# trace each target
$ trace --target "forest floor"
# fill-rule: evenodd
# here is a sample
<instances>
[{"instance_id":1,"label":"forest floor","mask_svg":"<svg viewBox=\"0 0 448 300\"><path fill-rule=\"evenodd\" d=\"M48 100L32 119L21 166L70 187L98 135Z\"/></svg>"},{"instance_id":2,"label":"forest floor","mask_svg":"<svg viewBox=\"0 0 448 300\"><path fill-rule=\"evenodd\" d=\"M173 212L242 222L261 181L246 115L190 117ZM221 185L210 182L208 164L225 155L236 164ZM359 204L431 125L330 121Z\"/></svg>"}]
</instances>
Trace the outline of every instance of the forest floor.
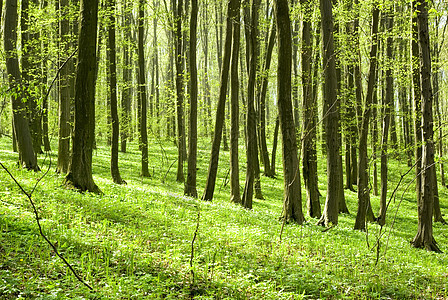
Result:
<instances>
[{"instance_id":1,"label":"forest floor","mask_svg":"<svg viewBox=\"0 0 448 300\"><path fill-rule=\"evenodd\" d=\"M93 287L93 292L79 282L40 235L30 203L5 171L0 169L0 299L149 299L153 298L244 299L448 299L448 226L434 223L434 236L444 254L431 253L410 247L410 242L417 231L417 208L414 191L413 172L405 177L389 207L386 227L370 224L366 232L353 231L357 202L356 193L346 190L345 195L350 213L341 215L337 226L328 230L316 225L317 220L308 217L305 225L283 224L279 220L282 210L283 187L281 150L277 157L277 179L262 177L263 200L255 200L253 210L249 211L229 203L228 168L228 152L222 151L214 201L206 202L183 196L183 184L176 182L176 148L172 142L150 142L149 166L152 178L139 177L141 157L136 144L132 143L127 153L120 153L120 171L127 185L120 186L112 183L109 168L109 147L102 144L94 151L93 164L94 179L104 194L79 193L63 187L64 177L55 173L56 155L38 157L42 172L28 172L17 167L17 154L12 152L10 139L3 136L0 140L0 160L28 193L49 168L48 172L37 185L31 197L38 208L43 231L86 282ZM203 139L199 147L198 174L198 193L202 194L207 173L210 141ZM394 190L402 174L409 170L404 161L391 160L389 190ZM319 175L322 210L326 193L325 160L319 160ZM448 211L448 191L440 188L442 212ZM241 186L244 187L245 157L241 155ZM379 199L373 195L372 206L377 213ZM246 153L241 145L241 154Z\"/></svg>"}]
</instances>

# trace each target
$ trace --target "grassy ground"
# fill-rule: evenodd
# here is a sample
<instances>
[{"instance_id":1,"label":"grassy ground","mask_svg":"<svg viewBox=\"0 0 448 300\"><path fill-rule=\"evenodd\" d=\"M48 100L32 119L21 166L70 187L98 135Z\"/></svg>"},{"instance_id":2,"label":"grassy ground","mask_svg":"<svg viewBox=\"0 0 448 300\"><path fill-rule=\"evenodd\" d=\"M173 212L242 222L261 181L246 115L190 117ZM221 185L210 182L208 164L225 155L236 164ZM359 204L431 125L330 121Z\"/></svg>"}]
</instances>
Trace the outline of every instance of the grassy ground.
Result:
<instances>
[{"instance_id":1,"label":"grassy ground","mask_svg":"<svg viewBox=\"0 0 448 300\"><path fill-rule=\"evenodd\" d=\"M43 299L137 299L152 298L249 299L448 299L448 256L411 248L409 242L416 233L417 221L414 185L410 184L408 191L404 192L413 175L406 177L388 211L388 223L377 248L378 226L370 223L367 233L352 230L356 211L356 194L346 190L345 194L351 214L340 216L340 225L327 231L315 225L316 220L307 218L308 222L302 226L286 224L280 240L283 178L280 174L276 179L261 178L265 200L256 200L252 212L229 203L228 168L228 153L222 152L214 202L204 202L183 196L183 185L176 182L176 149L171 142L150 143L150 165L151 178L140 178L140 155L134 143L126 154L120 153L120 169L127 186L117 186L111 182L109 168L109 149L102 145L94 153L94 178L104 195L82 194L63 188L63 176L54 173L55 155L51 155L52 166L33 194L45 232L84 279L94 288L93 293L78 282L61 261L39 235L30 204L6 173L0 169L0 299L32 298ZM17 154L11 152L10 139L0 138L0 161L5 164L21 184L29 191L44 172L34 173L21 170L16 167ZM199 148L198 193L202 193L205 184L210 142L203 140ZM405 164L393 160L391 165L389 185L391 192L406 169ZM434 234L443 252L448 252L448 226L434 224ZM325 197L325 162L320 160L320 182L322 208ZM194 244L193 268L190 268L192 238L196 229L199 215L198 234ZM447 211L447 191L440 192L443 213ZM43 171L48 168L50 158L39 157ZM372 197L374 211L378 211L378 198ZM281 156L279 152L277 172L281 174ZM244 160L242 156L241 181L245 175ZM191 270L195 274L193 284Z\"/></svg>"}]
</instances>

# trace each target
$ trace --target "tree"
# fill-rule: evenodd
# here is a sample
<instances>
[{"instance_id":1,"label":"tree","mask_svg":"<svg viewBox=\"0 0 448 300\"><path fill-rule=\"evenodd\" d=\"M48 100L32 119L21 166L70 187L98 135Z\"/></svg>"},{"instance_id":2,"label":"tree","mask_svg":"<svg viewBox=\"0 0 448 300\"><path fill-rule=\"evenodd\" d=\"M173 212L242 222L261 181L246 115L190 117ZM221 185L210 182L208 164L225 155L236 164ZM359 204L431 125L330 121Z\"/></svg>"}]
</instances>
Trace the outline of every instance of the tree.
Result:
<instances>
[{"instance_id":1,"label":"tree","mask_svg":"<svg viewBox=\"0 0 448 300\"><path fill-rule=\"evenodd\" d=\"M147 103L146 84L146 80L144 48L144 8L145 0L140 0L139 5L138 32L138 62L139 70L138 74L139 92L139 101L141 106L140 115L140 132L141 140L142 162L142 176L146 177L150 177L148 166L148 152L147 129Z\"/></svg>"},{"instance_id":2,"label":"tree","mask_svg":"<svg viewBox=\"0 0 448 300\"><path fill-rule=\"evenodd\" d=\"M365 230L366 215L370 205L370 199L369 176L367 145L368 133L370 124L370 120L372 112L372 107L375 90L377 59L378 40L379 8L374 4L372 19L372 43L370 53L370 65L366 99L365 108L363 112L361 126L360 130L359 149L358 176L357 187L358 185L358 209L354 229Z\"/></svg>"},{"instance_id":3,"label":"tree","mask_svg":"<svg viewBox=\"0 0 448 300\"><path fill-rule=\"evenodd\" d=\"M394 92L392 71L393 49L393 41L391 36L388 36L386 42L386 52L387 64L388 66L385 73L386 87L386 92L384 100L383 126L381 144L381 183L380 206L378 221L379 225L384 225L385 223L387 205L388 175L388 169L387 162L388 158L387 153L388 143L389 127L392 127L391 122L394 118ZM391 33L393 26L393 20L390 11L387 15L385 20L386 24L386 31ZM391 137L392 145L394 142Z\"/></svg>"},{"instance_id":4,"label":"tree","mask_svg":"<svg viewBox=\"0 0 448 300\"><path fill-rule=\"evenodd\" d=\"M432 223L434 199L433 183L434 177L434 146L433 113L432 108L433 102L433 98L431 80L431 60L428 21L427 1L418 2L414 1L412 5L416 5L420 67L420 81L422 112L422 130L423 134L422 159L421 198L418 199L418 231L411 243L415 248L423 248L429 251L441 252L433 236L433 230Z\"/></svg>"},{"instance_id":5,"label":"tree","mask_svg":"<svg viewBox=\"0 0 448 300\"><path fill-rule=\"evenodd\" d=\"M174 20L176 25L175 38L176 39L175 44L176 56L175 60L176 64L176 91L177 99L176 97L177 119L177 137L178 155L177 182L184 182L183 163L185 156L184 150L185 146L185 134L184 119L183 115L184 111L184 104L183 69L183 57L182 52L183 48L182 37L182 26L183 4L183 0L177 0L177 7L174 11Z\"/></svg>"},{"instance_id":6,"label":"tree","mask_svg":"<svg viewBox=\"0 0 448 300\"><path fill-rule=\"evenodd\" d=\"M232 42L233 40L231 59L231 94L230 96L231 106L230 147L230 186L231 190L230 201L234 203L241 203L241 199L239 181L239 152L238 154L239 126L239 83L238 65L240 42L240 27L239 22L233 22L232 31ZM237 20L240 18L240 1L237 1L234 19Z\"/></svg>"},{"instance_id":7,"label":"tree","mask_svg":"<svg viewBox=\"0 0 448 300\"><path fill-rule=\"evenodd\" d=\"M32 139L26 113L26 106L25 101L29 95L26 90L22 85L22 81L17 52L17 29L18 23L17 0L7 0L5 3L4 36L4 49L6 56L6 68L10 89L12 92L13 128L19 154L19 161L22 166L30 170L39 170L33 146Z\"/></svg>"},{"instance_id":8,"label":"tree","mask_svg":"<svg viewBox=\"0 0 448 300\"><path fill-rule=\"evenodd\" d=\"M246 25L249 29L246 30L246 39L247 43L246 50L246 56L249 56L249 63L247 89L247 100L246 123L246 176L245 185L242 198L242 203L245 208L252 209L253 196L255 181L260 179L256 179L256 173L259 168L258 161L257 125L257 119L255 109L255 97L256 77L258 53L258 45L257 41L258 31L258 21L260 1L258 0L253 0L251 6L250 26Z\"/></svg>"},{"instance_id":9,"label":"tree","mask_svg":"<svg viewBox=\"0 0 448 300\"><path fill-rule=\"evenodd\" d=\"M317 163L316 142L317 110L317 104L314 100L313 93L312 52L313 43L311 37L311 22L312 12L311 7L312 3L308 0L304 1L302 0L301 3L304 7L305 14L302 23L302 78L303 100L303 121L302 144L302 154L303 174L306 191L306 200L309 217L321 218L321 210L319 198L320 195L318 187Z\"/></svg>"},{"instance_id":10,"label":"tree","mask_svg":"<svg viewBox=\"0 0 448 300\"><path fill-rule=\"evenodd\" d=\"M192 0L191 3L190 34L190 46L189 53L190 57L189 61L190 65L190 110L189 127L188 168L187 178L184 191L185 194L197 198L196 179L197 155L197 123L198 89L196 53L197 33L197 27L198 5L197 0Z\"/></svg>"},{"instance_id":11,"label":"tree","mask_svg":"<svg viewBox=\"0 0 448 300\"><path fill-rule=\"evenodd\" d=\"M75 120L73 138L72 155L68 173L66 177L66 185L84 191L89 191L97 193L102 192L94 182L92 175L92 153L95 136L95 94L96 72L97 65L96 60L97 27L98 15L98 0L81 0L80 7L80 17L79 36L78 43L79 47L75 89Z\"/></svg>"},{"instance_id":12,"label":"tree","mask_svg":"<svg viewBox=\"0 0 448 300\"><path fill-rule=\"evenodd\" d=\"M321 21L322 31L324 78L324 92L323 90L325 118L324 120L325 134L325 140L327 156L327 196L324 211L322 216L318 223L325 226L336 225L338 221L339 202L341 197L343 197L342 172L342 164L340 160L339 119L339 107L336 68L333 33L333 21L332 4L331 0L320 0Z\"/></svg>"},{"instance_id":13,"label":"tree","mask_svg":"<svg viewBox=\"0 0 448 300\"><path fill-rule=\"evenodd\" d=\"M228 4L226 26L226 32L224 46L224 51L220 78L219 97L216 112L215 128L214 133L209 166L205 190L201 200L211 201L213 197L215 186L219 157L220 146L225 115L225 105L230 65L232 38L232 23L235 17L238 4L238 0L230 0Z\"/></svg>"},{"instance_id":14,"label":"tree","mask_svg":"<svg viewBox=\"0 0 448 300\"><path fill-rule=\"evenodd\" d=\"M58 116L59 120L58 133L58 158L56 171L65 175L68 171L70 159L70 140L71 136L70 113L70 102L71 98L70 89L70 68L62 68L59 77L59 101ZM61 39L61 50L63 54L67 53L70 47L70 43L68 43L67 38L70 34L69 21L68 17L69 13L69 0L59 0L59 35Z\"/></svg>"},{"instance_id":15,"label":"tree","mask_svg":"<svg viewBox=\"0 0 448 300\"><path fill-rule=\"evenodd\" d=\"M118 106L117 93L117 81L116 58L115 24L116 20L115 15L115 0L107 0L107 6L109 10L108 31L108 40L109 62L108 66L109 68L109 76L110 80L109 84L110 100L110 111L112 127L111 152L111 175L115 184L124 184L125 182L121 177L118 165L119 130Z\"/></svg>"},{"instance_id":16,"label":"tree","mask_svg":"<svg viewBox=\"0 0 448 300\"><path fill-rule=\"evenodd\" d=\"M125 40L123 48L123 67L122 78L123 86L122 91L121 108L121 152L126 152L127 145L127 141L130 137L131 121L131 80L132 76L131 55L130 47L132 38L131 35L131 7L129 7L128 1L124 1L123 10L123 35Z\"/></svg>"},{"instance_id":17,"label":"tree","mask_svg":"<svg viewBox=\"0 0 448 300\"><path fill-rule=\"evenodd\" d=\"M291 22L289 16L288 0L276 0L274 3L274 10L276 19L277 31L278 59L277 82L278 104L279 117L283 144L283 160L284 182L284 199L283 218L287 221L294 221L299 224L304 223L304 218L302 210L302 205L300 183L300 179L297 175L299 171L299 165L296 136L291 95L292 47Z\"/></svg>"}]
</instances>

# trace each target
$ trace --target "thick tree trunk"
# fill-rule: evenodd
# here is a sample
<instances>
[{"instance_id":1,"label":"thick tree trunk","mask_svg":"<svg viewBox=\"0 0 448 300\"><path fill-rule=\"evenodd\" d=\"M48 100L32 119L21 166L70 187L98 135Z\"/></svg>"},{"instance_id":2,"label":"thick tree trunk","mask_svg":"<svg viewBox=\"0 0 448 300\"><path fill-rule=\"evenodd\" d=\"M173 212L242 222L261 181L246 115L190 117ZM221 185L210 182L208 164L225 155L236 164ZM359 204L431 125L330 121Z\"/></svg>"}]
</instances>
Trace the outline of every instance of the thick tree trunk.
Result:
<instances>
[{"instance_id":1,"label":"thick tree trunk","mask_svg":"<svg viewBox=\"0 0 448 300\"><path fill-rule=\"evenodd\" d=\"M146 177L150 177L148 166L148 152L147 129L147 104L145 63L144 48L144 17L145 6L144 8L145 0L140 0L139 5L138 32L138 61L139 69L138 76L140 107L140 132L141 140L142 162L142 176Z\"/></svg>"},{"instance_id":2,"label":"thick tree trunk","mask_svg":"<svg viewBox=\"0 0 448 300\"><path fill-rule=\"evenodd\" d=\"M368 140L368 134L373 100L375 89L377 61L378 37L379 12L379 8L375 6L373 9L372 22L372 44L370 52L370 65L368 82L365 108L363 114L360 131L359 150L358 173L358 179L357 183L358 189L358 209L354 229L361 230L365 230L366 217L367 211L370 206L370 192L369 181L368 154L367 150Z\"/></svg>"},{"instance_id":3,"label":"thick tree trunk","mask_svg":"<svg viewBox=\"0 0 448 300\"><path fill-rule=\"evenodd\" d=\"M288 0L278 0L274 2L274 9L276 17L277 30L278 34L277 38L278 50L278 60L277 81L278 107L281 131L282 131L284 184L284 199L283 218L287 221L293 221L301 225L305 221L302 210L301 190L300 185L298 152L297 148L296 133L294 122L291 94L292 48L291 24L289 16Z\"/></svg>"},{"instance_id":4,"label":"thick tree trunk","mask_svg":"<svg viewBox=\"0 0 448 300\"><path fill-rule=\"evenodd\" d=\"M75 102L75 123L71 161L68 173L66 177L66 185L83 191L100 192L92 177L92 153L95 136L95 93L96 71L97 14L98 12L98 0L81 0L80 9L80 22L78 60L76 79Z\"/></svg>"},{"instance_id":5,"label":"thick tree trunk","mask_svg":"<svg viewBox=\"0 0 448 300\"><path fill-rule=\"evenodd\" d=\"M198 195L196 187L196 178L197 156L197 117L198 95L198 84L197 75L196 54L197 32L198 0L191 0L190 36L189 54L190 74L190 108L188 150L188 170L184 193L187 195L197 198Z\"/></svg>"},{"instance_id":6,"label":"thick tree trunk","mask_svg":"<svg viewBox=\"0 0 448 300\"><path fill-rule=\"evenodd\" d=\"M12 98L13 121L14 133L17 142L17 146L19 154L19 161L22 166L30 170L39 170L33 146L32 139L26 115L26 106L23 100L28 96L22 86L22 81L17 53L17 40L18 10L17 0L7 0L5 4L4 37L4 49L6 56L6 68L10 89L17 92L17 96Z\"/></svg>"},{"instance_id":7,"label":"thick tree trunk","mask_svg":"<svg viewBox=\"0 0 448 300\"><path fill-rule=\"evenodd\" d=\"M423 136L422 159L422 195L418 202L418 230L416 235L411 243L415 248L423 248L429 251L441 252L433 236L432 220L434 200L433 182L435 178L434 163L433 118L432 108L433 102L433 97L431 83L431 62L429 36L428 19L427 3L423 1L417 4L415 2L417 11L418 38L420 63L420 79L422 110L422 128Z\"/></svg>"},{"instance_id":8,"label":"thick tree trunk","mask_svg":"<svg viewBox=\"0 0 448 300\"><path fill-rule=\"evenodd\" d=\"M337 90L337 77L335 59L333 32L333 21L332 4L331 0L320 0L320 5L322 28L323 57L324 75L324 89L323 93L324 101L324 113L325 117L324 122L327 159L327 196L323 215L317 224L327 226L336 225L338 222L339 202L343 192L342 176L339 133L340 128L339 117L339 102Z\"/></svg>"},{"instance_id":9,"label":"thick tree trunk","mask_svg":"<svg viewBox=\"0 0 448 300\"><path fill-rule=\"evenodd\" d=\"M226 27L226 32L223 58L223 62L220 80L219 96L216 113L215 127L210 160L206 185L202 200L211 201L213 197L215 186L217 172L222 131L225 114L225 105L227 93L228 79L230 64L232 40L232 24L235 20L236 11L238 6L238 0L230 0L228 4Z\"/></svg>"},{"instance_id":10,"label":"thick tree trunk","mask_svg":"<svg viewBox=\"0 0 448 300\"><path fill-rule=\"evenodd\" d=\"M230 139L230 183L231 193L230 198L231 202L241 204L241 199L239 181L239 155L238 151L239 129L239 81L238 66L240 42L240 27L239 22L233 22L233 35L232 39L233 43L232 47L231 68L231 116ZM237 20L241 17L239 12L240 0L238 2L235 14L235 19Z\"/></svg>"},{"instance_id":11,"label":"thick tree trunk","mask_svg":"<svg viewBox=\"0 0 448 300\"><path fill-rule=\"evenodd\" d=\"M121 177L118 165L119 132L118 104L117 95L117 81L116 58L116 53L115 22L115 0L108 0L107 6L109 10L108 37L109 65L108 63L109 71L109 76L110 80L109 84L110 100L110 112L112 129L111 146L111 175L114 183L119 184L124 184L125 182Z\"/></svg>"},{"instance_id":12,"label":"thick tree trunk","mask_svg":"<svg viewBox=\"0 0 448 300\"><path fill-rule=\"evenodd\" d=\"M321 218L321 207L319 199L320 194L318 188L317 162L316 143L316 128L317 124L316 120L317 116L315 115L317 103L313 97L313 78L312 61L313 45L311 37L311 22L312 12L311 7L312 3L309 0L300 2L305 6L305 15L302 24L302 77L303 99L303 111L302 148L303 175L306 192L306 199L308 214L311 218Z\"/></svg>"}]
</instances>

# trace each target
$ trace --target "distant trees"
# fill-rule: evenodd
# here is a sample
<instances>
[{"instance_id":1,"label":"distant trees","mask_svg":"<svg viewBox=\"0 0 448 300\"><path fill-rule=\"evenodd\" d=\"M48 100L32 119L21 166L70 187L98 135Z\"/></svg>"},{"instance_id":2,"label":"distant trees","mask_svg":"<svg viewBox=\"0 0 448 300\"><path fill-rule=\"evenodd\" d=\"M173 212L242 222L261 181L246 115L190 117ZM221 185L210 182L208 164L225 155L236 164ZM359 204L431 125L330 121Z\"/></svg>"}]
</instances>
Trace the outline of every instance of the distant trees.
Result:
<instances>
[{"instance_id":1,"label":"distant trees","mask_svg":"<svg viewBox=\"0 0 448 300\"><path fill-rule=\"evenodd\" d=\"M0 9L4 3L4 56L8 83L0 91L11 99L11 104L0 117L0 132L12 123L11 137L17 145L20 164L29 169L38 170L37 161L45 136L58 136L57 172L66 176L67 184L79 189L100 192L92 178L92 148L107 139L111 147L111 177L114 182L123 183L118 166L120 161L118 151L129 152L129 142L137 139L141 156L141 175L149 178L151 157L148 147L153 141L161 145L160 169L165 169L165 178L174 172L172 167L177 163L176 180L184 185L184 194L197 198L199 177L204 175L199 163L205 158L209 161L202 200L212 201L219 177L224 173L222 188L229 190L229 200L250 209L270 193L261 193L261 166L268 182L274 182L278 165L277 142L279 131L282 137L284 206L282 217L287 221L303 223L301 177L308 215L324 226L336 226L340 213L348 213L343 186L358 197L354 229L365 230L369 221L386 226L391 184L396 180L389 170L391 157L415 168L416 195L419 205L419 230L413 242L414 246L439 251L432 237L430 218L445 224L438 195L440 186L445 187L445 176L443 166L446 101L446 83L443 77L446 60L446 20L441 16L447 11L440 1L404 2L343 0L298 1L229 0L226 7L221 1L147 0L113 0L77 1L0 0ZM165 139L175 144L177 157L169 162L163 144ZM229 162L219 165L220 151L229 151ZM345 145L345 175L342 166L342 141ZM327 197L322 210L320 201L321 193ZM98 6L102 3L105 13L97 15ZM50 149L49 138L44 141L46 152ZM240 186L240 177L244 172L245 184ZM325 162L325 174L317 174ZM373 208L379 208L379 217L375 218ZM378 188L377 176L381 178L381 194ZM43 95L44 86L49 86L48 95ZM441 185L437 185L437 174L441 175ZM267 141L272 141L272 157ZM227 150L227 134L231 145ZM45 7L45 16L39 11ZM322 145L322 153L316 151Z\"/></svg>"}]
</instances>

